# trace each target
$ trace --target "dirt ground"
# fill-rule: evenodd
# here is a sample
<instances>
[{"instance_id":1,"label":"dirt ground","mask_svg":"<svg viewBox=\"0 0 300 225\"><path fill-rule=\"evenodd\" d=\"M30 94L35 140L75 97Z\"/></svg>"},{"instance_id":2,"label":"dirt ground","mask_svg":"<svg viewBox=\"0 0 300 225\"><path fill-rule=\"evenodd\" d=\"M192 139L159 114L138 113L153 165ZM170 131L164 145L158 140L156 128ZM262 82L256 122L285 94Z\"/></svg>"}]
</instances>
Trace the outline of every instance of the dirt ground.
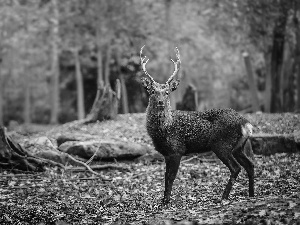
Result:
<instances>
[{"instance_id":1,"label":"dirt ground","mask_svg":"<svg viewBox=\"0 0 300 225\"><path fill-rule=\"evenodd\" d=\"M171 203L168 208L160 205L164 186L164 162L114 162L129 169L129 171L107 170L99 172L105 177L113 180L106 183L89 173L76 173L62 171L56 168L52 168L43 173L33 174L20 174L9 171L1 171L0 176L0 224L167 224L295 224L300 224L300 157L298 153L290 154L282 153L270 156L264 156L256 155L255 184L255 197L248 198L248 181L245 171L241 172L232 190L229 200L220 202L220 197L229 177L229 170L213 154L204 154L190 160L184 158L181 164L179 173L174 183ZM141 143L152 146L144 126L145 114L128 114L118 116L117 120L85 125L80 125L75 122L56 127L37 133L26 134L21 132L12 134L18 140L45 135L53 139L63 133L77 133L84 132L97 135L101 138L119 139ZM255 133L292 133L300 130L300 114L247 114L246 116L255 127Z\"/></svg>"}]
</instances>

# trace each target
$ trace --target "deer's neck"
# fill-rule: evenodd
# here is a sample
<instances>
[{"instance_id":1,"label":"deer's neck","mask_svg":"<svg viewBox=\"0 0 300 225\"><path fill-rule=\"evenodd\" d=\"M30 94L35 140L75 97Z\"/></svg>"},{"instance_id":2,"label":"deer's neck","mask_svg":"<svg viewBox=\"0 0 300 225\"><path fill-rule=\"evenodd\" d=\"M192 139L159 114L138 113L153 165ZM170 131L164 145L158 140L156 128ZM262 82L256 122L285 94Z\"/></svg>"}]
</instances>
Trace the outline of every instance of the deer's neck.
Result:
<instances>
[{"instance_id":1,"label":"deer's neck","mask_svg":"<svg viewBox=\"0 0 300 225\"><path fill-rule=\"evenodd\" d=\"M152 127L156 129L158 128L163 131L164 131L168 128L167 127L171 125L173 120L171 110L172 110L169 100L168 103L163 107L157 107L157 105L151 101L149 101L149 104L146 111L147 115L147 127Z\"/></svg>"}]
</instances>

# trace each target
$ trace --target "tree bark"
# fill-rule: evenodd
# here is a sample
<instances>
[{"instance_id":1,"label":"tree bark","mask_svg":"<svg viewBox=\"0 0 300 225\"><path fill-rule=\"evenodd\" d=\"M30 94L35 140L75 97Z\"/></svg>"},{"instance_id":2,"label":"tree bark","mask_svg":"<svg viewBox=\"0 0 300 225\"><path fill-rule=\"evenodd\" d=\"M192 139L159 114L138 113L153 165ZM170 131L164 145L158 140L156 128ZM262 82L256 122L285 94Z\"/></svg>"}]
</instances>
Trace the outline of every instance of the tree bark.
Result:
<instances>
[{"instance_id":1,"label":"tree bark","mask_svg":"<svg viewBox=\"0 0 300 225\"><path fill-rule=\"evenodd\" d=\"M97 15L97 20L95 24L96 35L97 53L97 90L95 99L93 103L92 109L90 113L91 114L96 106L97 102L100 97L101 91L104 87L103 70L102 55L101 48L102 44L101 41L101 31L100 24L101 22L100 15ZM101 6L100 1L97 1L97 7L99 11L101 8Z\"/></svg>"},{"instance_id":2,"label":"tree bark","mask_svg":"<svg viewBox=\"0 0 300 225\"><path fill-rule=\"evenodd\" d=\"M265 86L264 101L264 111L268 113L270 112L271 102L271 93L272 81L270 67L270 55L268 51L264 56L265 60L266 72L266 82Z\"/></svg>"},{"instance_id":3,"label":"tree bark","mask_svg":"<svg viewBox=\"0 0 300 225\"><path fill-rule=\"evenodd\" d=\"M59 18L58 1L56 0L52 0L53 11L52 26L52 43L51 41L52 49L52 60L51 64L52 78L51 87L52 85L52 107L50 123L54 124L58 123L59 106L60 100L59 79L60 76L59 71L59 50L58 46L59 40Z\"/></svg>"},{"instance_id":4,"label":"tree bark","mask_svg":"<svg viewBox=\"0 0 300 225\"><path fill-rule=\"evenodd\" d=\"M24 123L26 124L30 124L31 122L31 89L30 74L25 73L25 93L24 110Z\"/></svg>"},{"instance_id":5,"label":"tree bark","mask_svg":"<svg viewBox=\"0 0 300 225\"><path fill-rule=\"evenodd\" d=\"M80 50L76 49L72 51L74 56L75 61L76 73L77 94L77 107L78 119L81 120L85 118L85 114L84 99L84 87L82 75L81 70L81 66L79 56L79 51Z\"/></svg>"},{"instance_id":6,"label":"tree bark","mask_svg":"<svg viewBox=\"0 0 300 225\"><path fill-rule=\"evenodd\" d=\"M97 78L97 90L95 99L93 103L92 109L95 108L95 104L96 105L98 100L100 97L100 93L101 91L104 87L104 83L102 77L102 54L98 49L97 58L98 69Z\"/></svg>"},{"instance_id":7,"label":"tree bark","mask_svg":"<svg viewBox=\"0 0 300 225\"><path fill-rule=\"evenodd\" d=\"M25 97L24 106L24 123L26 124L30 124L31 122L31 73L29 64L26 65L24 70L25 72L23 80L24 88L24 99ZM27 36L28 34L28 11L26 11L24 15L24 29ZM26 52L30 52L29 51L29 49L26 49ZM29 56L30 58L30 55L31 54L27 53ZM27 48L27 45L24 47Z\"/></svg>"},{"instance_id":8,"label":"tree bark","mask_svg":"<svg viewBox=\"0 0 300 225\"><path fill-rule=\"evenodd\" d=\"M271 97L271 112L281 112L282 110L282 104L280 100L280 86L281 88L280 79L280 75L282 67L283 61L284 47L285 39L286 25L287 21L288 11L283 0L281 0L280 4L281 10L277 19L273 32L273 41L271 61L271 74L272 78Z\"/></svg>"},{"instance_id":9,"label":"tree bark","mask_svg":"<svg viewBox=\"0 0 300 225\"><path fill-rule=\"evenodd\" d=\"M100 89L104 87L103 72L102 55L100 43L98 43L97 61L97 87ZM98 42L100 42L99 40Z\"/></svg>"},{"instance_id":10,"label":"tree bark","mask_svg":"<svg viewBox=\"0 0 300 225\"><path fill-rule=\"evenodd\" d=\"M105 84L110 86L110 78L109 80L110 72L110 68L111 52L112 52L111 45L112 44L108 43L106 51L106 55L104 75L104 82Z\"/></svg>"},{"instance_id":11,"label":"tree bark","mask_svg":"<svg viewBox=\"0 0 300 225\"><path fill-rule=\"evenodd\" d=\"M260 111L260 106L258 97L257 93L258 93L256 84L255 80L252 66L249 55L247 52L244 52L243 55L244 60L246 69L247 72L250 89L252 102L252 108L253 112Z\"/></svg>"},{"instance_id":12,"label":"tree bark","mask_svg":"<svg viewBox=\"0 0 300 225\"><path fill-rule=\"evenodd\" d=\"M300 111L300 26L299 19L300 9L300 5L299 1L295 1L294 18L295 31L296 37L295 56L296 78L297 96L297 100L296 105L297 111Z\"/></svg>"},{"instance_id":13,"label":"tree bark","mask_svg":"<svg viewBox=\"0 0 300 225\"><path fill-rule=\"evenodd\" d=\"M122 95L121 93L122 107L122 113L129 113L129 109L128 100L127 90L125 81L124 76L122 73L119 74L121 86L121 91Z\"/></svg>"},{"instance_id":14,"label":"tree bark","mask_svg":"<svg viewBox=\"0 0 300 225\"><path fill-rule=\"evenodd\" d=\"M103 69L103 65L102 49L102 35L101 30L102 22L100 14L98 12L97 17L97 18L95 22L96 37L97 53L97 72L98 72L97 76L97 80L98 90L104 87L104 82ZM98 0L96 4L97 4L97 8L99 12L102 12L102 7L101 5L102 1Z\"/></svg>"},{"instance_id":15,"label":"tree bark","mask_svg":"<svg viewBox=\"0 0 300 225\"><path fill-rule=\"evenodd\" d=\"M126 84L124 76L124 74L122 74L121 67L121 55L119 50L117 53L117 64L119 76L121 88L121 95L122 109L122 113L129 113L129 110L128 97Z\"/></svg>"},{"instance_id":16,"label":"tree bark","mask_svg":"<svg viewBox=\"0 0 300 225\"><path fill-rule=\"evenodd\" d=\"M3 118L3 102L4 98L3 97L4 93L3 89L4 91L3 78L2 80L2 75L0 72L0 126L3 126L4 123Z\"/></svg>"},{"instance_id":17,"label":"tree bark","mask_svg":"<svg viewBox=\"0 0 300 225\"><path fill-rule=\"evenodd\" d=\"M284 112L290 112L295 110L295 92L294 83L295 79L294 72L295 68L294 67L294 63L292 59L292 55L290 49L289 43L286 43L285 47L284 60L281 75L282 90L281 91L281 100Z\"/></svg>"}]
</instances>

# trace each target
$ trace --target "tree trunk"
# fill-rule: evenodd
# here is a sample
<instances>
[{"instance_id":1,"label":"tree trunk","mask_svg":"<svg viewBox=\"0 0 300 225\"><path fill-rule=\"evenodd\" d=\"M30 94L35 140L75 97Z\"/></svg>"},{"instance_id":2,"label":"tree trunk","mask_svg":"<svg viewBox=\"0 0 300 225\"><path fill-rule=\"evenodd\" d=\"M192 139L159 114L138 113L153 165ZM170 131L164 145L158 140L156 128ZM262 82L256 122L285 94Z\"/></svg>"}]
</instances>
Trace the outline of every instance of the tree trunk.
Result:
<instances>
[{"instance_id":1,"label":"tree trunk","mask_svg":"<svg viewBox=\"0 0 300 225\"><path fill-rule=\"evenodd\" d=\"M252 108L253 112L259 111L260 109L259 101L257 93L258 93L256 84L253 71L252 66L249 55L247 52L244 52L243 54L246 70L247 72L250 89L252 102Z\"/></svg>"},{"instance_id":2,"label":"tree trunk","mask_svg":"<svg viewBox=\"0 0 300 225\"><path fill-rule=\"evenodd\" d=\"M280 86L281 88L280 79L280 75L283 62L284 46L285 39L285 35L288 11L283 0L281 0L281 12L280 12L275 25L273 32L273 41L271 61L271 74L272 78L271 97L271 112L278 112L282 111L282 105L280 99Z\"/></svg>"},{"instance_id":3,"label":"tree trunk","mask_svg":"<svg viewBox=\"0 0 300 225\"><path fill-rule=\"evenodd\" d=\"M100 97L100 93L101 91L104 87L102 72L102 55L101 51L98 50L97 57L98 70L97 77L97 90L95 99L93 103L92 109L94 108L97 103L97 101Z\"/></svg>"},{"instance_id":4,"label":"tree trunk","mask_svg":"<svg viewBox=\"0 0 300 225\"><path fill-rule=\"evenodd\" d=\"M297 100L296 105L297 111L300 111L300 26L299 19L300 9L300 5L299 1L295 1L294 18L295 29L296 39L295 54L296 80L297 86L296 84L297 90Z\"/></svg>"},{"instance_id":5,"label":"tree trunk","mask_svg":"<svg viewBox=\"0 0 300 225\"><path fill-rule=\"evenodd\" d=\"M59 81L60 74L59 73L59 50L58 46L59 40L59 18L58 1L56 0L52 0L53 11L52 24L52 59L51 65L52 77L52 84L51 82L52 90L52 107L50 123L54 124L58 123L58 118L60 98Z\"/></svg>"},{"instance_id":6,"label":"tree trunk","mask_svg":"<svg viewBox=\"0 0 300 225\"><path fill-rule=\"evenodd\" d=\"M3 99L4 92L4 88L2 75L0 72L0 126L3 126L4 123L3 118L3 103L4 97Z\"/></svg>"},{"instance_id":7,"label":"tree trunk","mask_svg":"<svg viewBox=\"0 0 300 225\"><path fill-rule=\"evenodd\" d=\"M100 21L100 19L99 14L97 18L97 23L95 23L96 36L97 52L97 90L96 95L92 108L91 113L96 106L97 102L100 97L100 93L101 91L104 87L103 72L103 68L101 47L102 46L101 41ZM100 9L100 1L97 2L98 9Z\"/></svg>"},{"instance_id":8,"label":"tree trunk","mask_svg":"<svg viewBox=\"0 0 300 225\"><path fill-rule=\"evenodd\" d=\"M85 118L84 97L84 87L82 75L81 70L81 66L80 62L78 49L74 49L76 50L73 50L74 60L75 58L76 75L77 93L77 107L78 119L81 120Z\"/></svg>"},{"instance_id":9,"label":"tree trunk","mask_svg":"<svg viewBox=\"0 0 300 225\"><path fill-rule=\"evenodd\" d=\"M265 86L264 103L264 111L268 113L270 112L271 102L271 93L272 81L270 69L270 57L269 50L268 52L264 54L266 71L266 82Z\"/></svg>"},{"instance_id":10,"label":"tree trunk","mask_svg":"<svg viewBox=\"0 0 300 225\"><path fill-rule=\"evenodd\" d=\"M98 90L103 88L104 86L103 66L103 62L102 51L102 43L103 35L101 32L102 22L101 18L100 13L98 13L97 16L97 18L95 22L96 37L97 53L97 67L98 73L97 80ZM103 12L102 9L103 6L102 5L103 1L99 0L96 2L97 10L98 12Z\"/></svg>"},{"instance_id":11,"label":"tree trunk","mask_svg":"<svg viewBox=\"0 0 300 225\"><path fill-rule=\"evenodd\" d=\"M285 45L285 49L283 65L281 75L281 82L282 86L281 91L281 100L284 112L288 112L296 110L295 109L295 92L294 83L295 79L294 72L294 65L290 49L290 47L288 41Z\"/></svg>"},{"instance_id":12,"label":"tree trunk","mask_svg":"<svg viewBox=\"0 0 300 225\"><path fill-rule=\"evenodd\" d=\"M106 51L106 55L104 75L104 82L106 85L110 85L110 81L109 77L110 73L110 66L111 54L112 50L111 52L111 47L110 43L108 43Z\"/></svg>"},{"instance_id":13,"label":"tree trunk","mask_svg":"<svg viewBox=\"0 0 300 225\"><path fill-rule=\"evenodd\" d=\"M96 48L98 48L97 57L97 87L100 89L104 87L103 72L103 67L102 58L103 60L101 49L100 43L98 43L98 47ZM100 42L99 40L98 42Z\"/></svg>"},{"instance_id":14,"label":"tree trunk","mask_svg":"<svg viewBox=\"0 0 300 225\"><path fill-rule=\"evenodd\" d=\"M124 76L121 72L119 75L121 86L121 91L122 95L121 93L122 105L122 113L129 113L129 109L128 100L127 90L125 81Z\"/></svg>"},{"instance_id":15,"label":"tree trunk","mask_svg":"<svg viewBox=\"0 0 300 225\"><path fill-rule=\"evenodd\" d=\"M284 105L283 103L284 111L287 112L291 112L295 110L295 91L294 84L295 78L293 70L293 66L291 62L289 62L288 65L286 72L286 85L284 89L284 97L283 95L284 101Z\"/></svg>"},{"instance_id":16,"label":"tree trunk","mask_svg":"<svg viewBox=\"0 0 300 225\"><path fill-rule=\"evenodd\" d=\"M30 74L26 73L25 76L25 82L24 80L25 86L25 91L24 96L25 94L24 109L24 123L26 124L30 124L31 122L31 87Z\"/></svg>"},{"instance_id":17,"label":"tree trunk","mask_svg":"<svg viewBox=\"0 0 300 225\"><path fill-rule=\"evenodd\" d=\"M117 56L117 64L119 76L121 88L121 95L122 109L122 113L129 113L129 110L128 97L126 84L124 76L124 74L122 74L121 67L121 55L119 50L118 49Z\"/></svg>"},{"instance_id":18,"label":"tree trunk","mask_svg":"<svg viewBox=\"0 0 300 225\"><path fill-rule=\"evenodd\" d=\"M24 69L25 72L23 80L24 84L24 99L25 97L24 106L24 123L26 124L30 124L31 122L31 73L30 66L27 64ZM29 35L28 30L28 11L26 11L24 15L24 28L26 35ZM26 48L26 52L28 52L31 50L27 49ZM27 48L28 44L24 47Z\"/></svg>"}]
</instances>

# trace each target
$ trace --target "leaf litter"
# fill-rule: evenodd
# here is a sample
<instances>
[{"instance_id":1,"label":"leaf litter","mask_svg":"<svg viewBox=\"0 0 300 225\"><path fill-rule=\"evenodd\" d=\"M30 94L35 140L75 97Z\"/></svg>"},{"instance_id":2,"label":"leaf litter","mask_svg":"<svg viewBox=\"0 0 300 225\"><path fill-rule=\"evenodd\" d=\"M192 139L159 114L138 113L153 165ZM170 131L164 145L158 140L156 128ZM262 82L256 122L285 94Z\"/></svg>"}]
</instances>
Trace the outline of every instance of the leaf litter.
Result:
<instances>
[{"instance_id":1,"label":"leaf litter","mask_svg":"<svg viewBox=\"0 0 300 225\"><path fill-rule=\"evenodd\" d=\"M107 170L99 172L102 176L112 178L111 182L104 182L100 179L88 173L82 172L61 171L55 168L50 169L43 173L27 174L15 174L5 170L0 173L0 224L293 224L300 221L300 156L296 153L291 154L283 153L269 156L256 155L255 186L255 198L248 198L248 180L244 169L240 174L233 188L228 201L220 202L220 198L230 175L228 169L213 155L200 155L192 160L183 161L174 184L170 207L161 206L161 200L164 188L164 162L146 164L134 162L117 162L118 165L129 167L130 171ZM276 132L289 133L299 129L299 117L297 122L292 114L283 119L271 118L267 115L265 121L262 115L251 115L250 119L254 121L257 130L272 132L272 126ZM122 123L136 123L135 129L139 129L142 120L141 115L136 115L137 119L121 118L117 119L116 138L125 138L139 142L150 143L146 134L138 137L139 133L132 137L126 136ZM113 121L106 121L112 129L106 129L105 134L113 135L114 128ZM96 132L96 125L90 125L93 129L86 128L90 132ZM285 120L291 126L285 130ZM274 125L280 120L280 125ZM265 125L267 120L270 125ZM133 127L126 126L129 130Z\"/></svg>"}]
</instances>

